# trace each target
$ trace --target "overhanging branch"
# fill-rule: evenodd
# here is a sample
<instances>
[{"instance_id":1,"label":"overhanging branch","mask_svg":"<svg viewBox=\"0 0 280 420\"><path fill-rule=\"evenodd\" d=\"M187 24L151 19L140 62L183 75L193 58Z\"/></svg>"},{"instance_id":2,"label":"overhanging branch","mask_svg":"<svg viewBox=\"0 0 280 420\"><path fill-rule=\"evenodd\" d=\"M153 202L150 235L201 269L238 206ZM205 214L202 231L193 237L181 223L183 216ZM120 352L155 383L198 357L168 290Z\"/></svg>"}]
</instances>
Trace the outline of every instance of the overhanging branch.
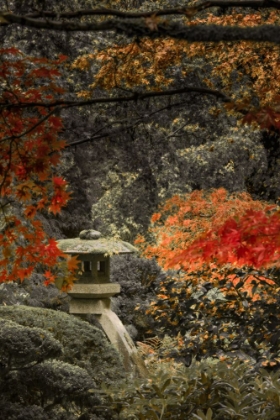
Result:
<instances>
[{"instance_id":1,"label":"overhanging branch","mask_svg":"<svg viewBox=\"0 0 280 420\"><path fill-rule=\"evenodd\" d=\"M203 10L213 7L218 7L225 9L230 7L253 8L271 8L280 9L280 0L208 0L194 6L161 9L143 12L132 12L122 11L110 8L102 7L91 9L79 9L75 11L64 12L44 11L37 11L23 16L24 19L52 18L63 19L74 19L92 16L113 16L126 19L137 18L144 18L166 16L176 15L191 16ZM7 22L9 24L15 15L7 12L0 13Z\"/></svg>"},{"instance_id":2,"label":"overhanging branch","mask_svg":"<svg viewBox=\"0 0 280 420\"><path fill-rule=\"evenodd\" d=\"M132 12L122 11L114 9L102 7L93 9L80 9L73 12L65 12L59 13L51 11L46 11L30 13L24 17L31 18L38 18L42 17L49 18L61 18L66 19L81 18L87 16L114 16L126 19L137 18L145 18L157 16L184 15L188 16L203 10L213 7L219 7L225 9L231 7L269 8L273 8L280 9L280 0L230 0L227 1L223 0L211 0L209 1L205 1L194 6L189 6L177 8L171 8L155 10L143 12Z\"/></svg>"},{"instance_id":3,"label":"overhanging branch","mask_svg":"<svg viewBox=\"0 0 280 420\"><path fill-rule=\"evenodd\" d=\"M104 129L108 128L109 125L120 124L124 122L128 122L128 120L122 121L114 121L107 125L107 127L103 127L95 133L90 137L75 141L67 144L65 148L75 147L82 144L87 143L104 138L109 137L115 136L123 133L124 129L126 130L135 127L141 123L149 121L155 114L162 112L167 109L170 109L175 107L182 106L188 103L187 101L177 102L167 105L147 114L141 116L137 118L128 126L114 129L114 130L104 132L106 133L97 134Z\"/></svg>"},{"instance_id":4,"label":"overhanging branch","mask_svg":"<svg viewBox=\"0 0 280 420\"><path fill-rule=\"evenodd\" d=\"M189 86L179 89L174 89L157 92L134 92L130 95L113 97L107 97L95 98L88 100L79 101L65 100L60 100L49 102L39 102L17 103L6 103L0 104L0 109L15 109L22 108L39 107L50 108L58 106L62 108L67 108L83 106L87 106L96 104L113 103L118 103L135 101L142 100L149 98L153 98L165 96L171 96L180 94L191 93L199 93L203 95L211 95L216 97L224 102L232 102L232 100L222 92L211 89L200 87L196 87Z\"/></svg>"},{"instance_id":5,"label":"overhanging branch","mask_svg":"<svg viewBox=\"0 0 280 420\"><path fill-rule=\"evenodd\" d=\"M45 18L37 19L29 18L11 13L2 13L0 15L0 24L8 25L14 23L21 25L35 28L69 32L78 31L90 32L101 31L114 31L130 37L137 36L138 38L145 37L157 38L164 37L169 37L177 39L183 39L190 42L207 42L234 41L247 40L245 41L267 42L280 44L280 27L273 25L262 25L255 27L223 26L217 25L201 25L191 26L178 23L156 22L151 29L149 24L147 24L145 19L132 19L130 20L112 19L99 23L94 22L86 23L80 23L56 21Z\"/></svg>"}]
</instances>

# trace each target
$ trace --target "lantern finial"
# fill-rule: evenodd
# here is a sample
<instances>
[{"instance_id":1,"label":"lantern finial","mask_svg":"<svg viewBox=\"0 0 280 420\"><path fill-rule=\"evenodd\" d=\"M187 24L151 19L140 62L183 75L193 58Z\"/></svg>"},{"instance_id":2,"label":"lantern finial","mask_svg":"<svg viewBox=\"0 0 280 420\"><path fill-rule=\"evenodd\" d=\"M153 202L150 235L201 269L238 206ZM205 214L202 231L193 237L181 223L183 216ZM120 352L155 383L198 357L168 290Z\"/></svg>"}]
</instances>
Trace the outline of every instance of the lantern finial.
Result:
<instances>
[{"instance_id":1,"label":"lantern finial","mask_svg":"<svg viewBox=\"0 0 280 420\"><path fill-rule=\"evenodd\" d=\"M101 237L101 233L98 231L91 229L87 229L89 230L84 230L80 232L79 237L81 239L90 240L99 239Z\"/></svg>"}]
</instances>

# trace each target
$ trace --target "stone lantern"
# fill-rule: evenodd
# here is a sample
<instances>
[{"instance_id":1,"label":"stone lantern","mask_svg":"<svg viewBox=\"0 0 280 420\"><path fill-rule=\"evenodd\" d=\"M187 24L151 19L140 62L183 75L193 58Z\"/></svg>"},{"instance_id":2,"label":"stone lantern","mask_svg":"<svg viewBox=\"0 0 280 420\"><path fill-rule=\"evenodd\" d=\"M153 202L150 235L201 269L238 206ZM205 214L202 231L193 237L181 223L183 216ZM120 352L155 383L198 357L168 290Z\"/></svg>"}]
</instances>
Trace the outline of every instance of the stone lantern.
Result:
<instances>
[{"instance_id":1,"label":"stone lantern","mask_svg":"<svg viewBox=\"0 0 280 420\"><path fill-rule=\"evenodd\" d=\"M111 309L111 297L120 292L120 284L110 282L110 256L118 254L126 254L138 252L136 248L127 242L102 238L100 232L93 230L85 230L79 233L79 238L58 240L58 247L65 253L73 256L77 256L81 262L77 277L78 279L68 293L71 298L69 312L71 314L83 317L89 314L93 314L99 322L110 341L117 349L122 356L125 369L128 371L135 371L135 368L141 376L146 376L146 369L142 360L131 338L119 318Z\"/></svg>"}]
</instances>

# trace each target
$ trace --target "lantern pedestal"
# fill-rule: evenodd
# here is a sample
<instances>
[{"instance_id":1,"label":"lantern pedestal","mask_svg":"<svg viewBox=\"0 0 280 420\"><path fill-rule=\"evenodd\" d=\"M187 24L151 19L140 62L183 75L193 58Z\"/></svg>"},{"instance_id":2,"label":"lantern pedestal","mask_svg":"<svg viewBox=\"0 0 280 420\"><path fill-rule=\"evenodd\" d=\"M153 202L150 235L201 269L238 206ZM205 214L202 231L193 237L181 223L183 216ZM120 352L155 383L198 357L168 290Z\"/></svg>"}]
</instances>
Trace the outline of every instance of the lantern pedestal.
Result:
<instances>
[{"instance_id":1,"label":"lantern pedestal","mask_svg":"<svg viewBox=\"0 0 280 420\"><path fill-rule=\"evenodd\" d=\"M78 279L68 293L71 297L69 314L71 314L83 317L89 314L94 315L99 322L108 338L112 344L119 352L123 360L124 367L128 372L137 373L143 377L147 376L147 369L132 340L121 321L115 313L110 308L111 302L110 298L120 292L120 284L110 282L110 256L116 254L126 254L137 252L137 249L127 242L107 239L101 237L101 233L93 230L85 230L80 233L79 238L70 239L66 239L58 241L59 248L66 254L77 256L80 261L80 267L78 271ZM57 284L58 289L62 287L62 285Z\"/></svg>"},{"instance_id":2,"label":"lantern pedestal","mask_svg":"<svg viewBox=\"0 0 280 420\"><path fill-rule=\"evenodd\" d=\"M102 327L112 345L118 350L122 357L125 370L129 372L138 372L139 375L143 377L147 376L147 371L142 359L139 355L135 346L132 340L118 316L110 309L111 305L111 299L107 298L102 299L72 298L69 311L70 314L82 316L90 314L94 315ZM75 285L77 287L83 285ZM72 294L72 292L68 294Z\"/></svg>"}]
</instances>

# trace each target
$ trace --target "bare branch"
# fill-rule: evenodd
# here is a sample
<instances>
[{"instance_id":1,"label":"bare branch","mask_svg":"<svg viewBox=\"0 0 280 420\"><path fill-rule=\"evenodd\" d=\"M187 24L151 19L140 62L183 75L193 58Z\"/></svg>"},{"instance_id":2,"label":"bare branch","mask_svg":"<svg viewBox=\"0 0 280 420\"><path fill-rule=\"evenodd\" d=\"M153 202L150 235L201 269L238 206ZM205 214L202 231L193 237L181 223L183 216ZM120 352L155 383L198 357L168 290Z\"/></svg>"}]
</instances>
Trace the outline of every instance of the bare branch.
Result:
<instances>
[{"instance_id":1,"label":"bare branch","mask_svg":"<svg viewBox=\"0 0 280 420\"><path fill-rule=\"evenodd\" d=\"M86 106L95 104L108 103L118 103L142 100L149 98L167 96L171 96L179 94L190 93L199 93L205 95L212 95L220 99L224 102L231 102L232 100L222 92L211 89L200 87L188 86L180 89L174 89L157 92L134 92L130 95L113 97L107 97L95 98L88 100L79 101L65 100L60 100L49 102L37 102L6 104L7 103L1 104L0 102L0 109L12 109L21 108L40 107L49 108L59 106L62 108L68 108L82 106Z\"/></svg>"},{"instance_id":2,"label":"bare branch","mask_svg":"<svg viewBox=\"0 0 280 420\"><path fill-rule=\"evenodd\" d=\"M221 26L219 25L205 25L189 26L174 22L169 23L165 22L157 23L157 29L151 29L144 19L134 19L130 20L112 19L99 23L94 22L86 23L80 23L56 21L50 20L46 18L34 19L21 16L6 12L0 14L0 25L5 25L15 23L21 25L35 28L69 32L76 31L90 32L99 31L115 31L123 34L129 37L137 36L138 38L145 37L157 38L164 37L169 37L186 40L190 42L209 42L232 41L238 41L243 40L261 42L268 42L280 44L280 30L279 26L271 25L262 25L255 27Z\"/></svg>"},{"instance_id":3,"label":"bare branch","mask_svg":"<svg viewBox=\"0 0 280 420\"><path fill-rule=\"evenodd\" d=\"M155 114L162 112L167 109L171 109L171 108L183 106L189 103L188 101L182 101L180 102L170 103L167 105L147 114L140 116L130 125L126 127L126 129L133 128L141 123L149 121ZM115 136L115 135L123 133L124 127L121 127L102 134L96 135L99 131L99 130L92 135L92 137L87 138L73 142L69 143L65 146L65 148L69 148L70 147L75 146L86 143L103 138ZM124 121L114 121L110 124L120 124ZM125 122L129 121L126 118Z\"/></svg>"},{"instance_id":4,"label":"bare branch","mask_svg":"<svg viewBox=\"0 0 280 420\"><path fill-rule=\"evenodd\" d=\"M193 6L178 8L172 8L142 12L128 12L104 7L93 9L80 9L74 12L67 12L59 13L51 11L36 12L25 15L26 18L38 18L42 17L47 18L71 19L75 18L79 18L87 16L114 16L127 19L136 18L144 18L156 16L185 15L189 15L213 7L220 7L224 9L231 7L269 8L273 8L280 9L280 0L230 0L226 1L222 0L209 0Z\"/></svg>"}]
</instances>

